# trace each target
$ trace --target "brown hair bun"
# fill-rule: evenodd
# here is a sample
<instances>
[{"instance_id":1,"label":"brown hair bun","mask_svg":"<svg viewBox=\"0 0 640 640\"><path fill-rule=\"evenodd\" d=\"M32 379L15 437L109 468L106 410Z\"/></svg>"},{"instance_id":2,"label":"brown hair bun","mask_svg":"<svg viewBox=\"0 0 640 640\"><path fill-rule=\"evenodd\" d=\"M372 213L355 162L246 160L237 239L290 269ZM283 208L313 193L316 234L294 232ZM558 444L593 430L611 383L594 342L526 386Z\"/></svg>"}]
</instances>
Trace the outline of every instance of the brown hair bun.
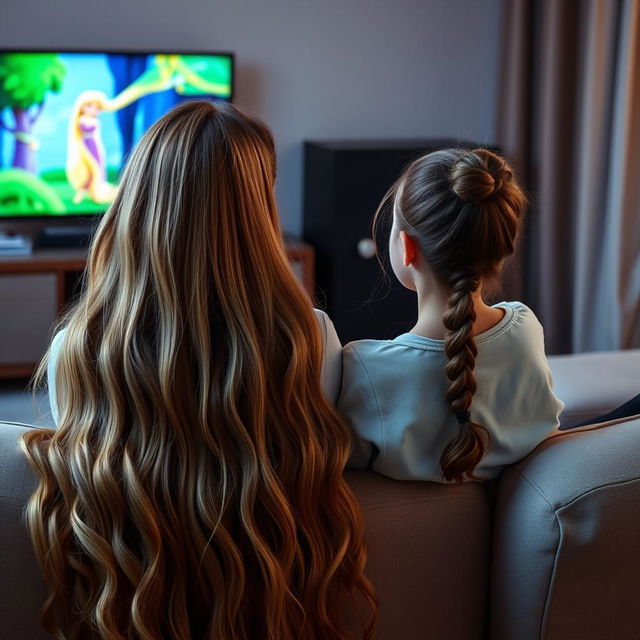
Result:
<instances>
[{"instance_id":1,"label":"brown hair bun","mask_svg":"<svg viewBox=\"0 0 640 640\"><path fill-rule=\"evenodd\" d=\"M470 151L463 151L451 168L450 181L454 193L464 201L477 203L486 200L501 190L504 183L512 179L512 173L502 158L485 149L477 149Z\"/></svg>"}]
</instances>

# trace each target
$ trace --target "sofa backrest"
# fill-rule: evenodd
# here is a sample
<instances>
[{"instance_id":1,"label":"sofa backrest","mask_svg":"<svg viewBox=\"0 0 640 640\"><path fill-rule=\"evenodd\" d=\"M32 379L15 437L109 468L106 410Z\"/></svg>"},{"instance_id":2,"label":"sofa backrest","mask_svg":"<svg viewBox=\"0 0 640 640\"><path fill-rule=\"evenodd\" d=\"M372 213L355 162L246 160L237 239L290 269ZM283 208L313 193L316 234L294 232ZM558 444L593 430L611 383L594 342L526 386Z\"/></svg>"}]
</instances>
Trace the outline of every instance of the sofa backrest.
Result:
<instances>
[{"instance_id":1,"label":"sofa backrest","mask_svg":"<svg viewBox=\"0 0 640 640\"><path fill-rule=\"evenodd\" d=\"M429 637L473 640L483 638L488 594L488 574L491 518L486 489L472 482L458 486L446 486L429 483L393 481L369 472L348 472L347 479L364 508L369 556L367 572L378 590L381 610L376 640L422 640L429 628ZM26 638L36 640L47 637L40 628L38 612L46 596L46 590L35 561L23 518L24 508L35 486L35 480L19 446L19 438L30 426L0 422L0 638Z\"/></svg>"},{"instance_id":2,"label":"sofa backrest","mask_svg":"<svg viewBox=\"0 0 640 640\"><path fill-rule=\"evenodd\" d=\"M377 640L424 639L474 640L488 636L495 640L595 640L640 637L640 439L640 419L565 432L544 442L526 459L506 470L501 480L492 522L490 503L485 487L474 483L453 486L390 480L369 472L348 472L346 478L364 508L369 556L367 572L379 593L380 611ZM44 639L37 613L45 597L45 588L34 559L23 520L24 507L36 484L17 442L28 426L0 423L0 638ZM490 583L490 620L484 619Z\"/></svg>"}]
</instances>

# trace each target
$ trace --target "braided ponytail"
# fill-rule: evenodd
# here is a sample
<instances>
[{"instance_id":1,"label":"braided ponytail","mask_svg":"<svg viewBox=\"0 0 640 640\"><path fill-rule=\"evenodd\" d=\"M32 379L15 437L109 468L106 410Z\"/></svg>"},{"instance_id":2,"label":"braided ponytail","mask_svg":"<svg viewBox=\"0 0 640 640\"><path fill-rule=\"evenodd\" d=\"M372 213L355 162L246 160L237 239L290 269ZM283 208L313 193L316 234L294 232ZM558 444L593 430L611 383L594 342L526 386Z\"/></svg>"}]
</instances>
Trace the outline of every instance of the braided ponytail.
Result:
<instances>
[{"instance_id":1,"label":"braided ponytail","mask_svg":"<svg viewBox=\"0 0 640 640\"><path fill-rule=\"evenodd\" d=\"M443 321L446 331L444 350L448 360L444 370L450 382L446 398L459 423L458 433L445 449L440 460L444 480L457 482L477 479L473 474L473 470L484 456L489 442L489 434L484 427L471 422L469 410L472 398L476 390L476 382L473 372L477 350L472 330L476 315L471 293L476 290L479 283L475 278L461 276L454 281L446 312L443 316Z\"/></svg>"},{"instance_id":2,"label":"braided ponytail","mask_svg":"<svg viewBox=\"0 0 640 640\"><path fill-rule=\"evenodd\" d=\"M481 148L472 150L450 149L436 151L413 161L389 193L395 196L395 209L399 227L418 241L422 255L439 281L448 287L450 294L443 321L446 330L444 348L447 359L445 370L449 383L446 399L459 424L458 432L445 448L440 460L443 478L448 481L475 480L474 471L489 447L489 433L484 427L471 421L470 408L476 385L474 370L477 349L472 331L476 317L472 295L479 287L496 280L505 259L513 253L526 205L526 196L518 185L508 164L500 156Z\"/></svg>"}]
</instances>

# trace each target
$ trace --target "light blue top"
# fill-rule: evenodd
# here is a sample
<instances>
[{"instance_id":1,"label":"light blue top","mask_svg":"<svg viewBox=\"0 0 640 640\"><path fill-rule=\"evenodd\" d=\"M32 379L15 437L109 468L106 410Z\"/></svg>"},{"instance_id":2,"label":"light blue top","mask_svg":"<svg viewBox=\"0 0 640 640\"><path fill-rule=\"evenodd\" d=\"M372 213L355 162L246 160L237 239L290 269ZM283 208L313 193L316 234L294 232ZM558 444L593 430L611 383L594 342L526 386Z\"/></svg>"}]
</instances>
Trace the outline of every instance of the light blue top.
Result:
<instances>
[{"instance_id":1,"label":"light blue top","mask_svg":"<svg viewBox=\"0 0 640 640\"><path fill-rule=\"evenodd\" d=\"M332 322L325 312L315 309L315 313L321 329L324 343L324 354L321 378L322 387L328 399L335 404L340 387L342 348L334 326ZM59 410L56 397L56 388L55 381L58 356L67 330L63 329L54 336L50 349L47 374L48 391L52 417L55 425L59 425Z\"/></svg>"},{"instance_id":2,"label":"light blue top","mask_svg":"<svg viewBox=\"0 0 640 640\"><path fill-rule=\"evenodd\" d=\"M448 380L444 372L446 360L443 341L406 333L392 340L363 340L350 343L343 348L343 375L338 407L351 423L355 435L354 450L349 464L351 468L370 468L393 479L443 481L439 464L441 454L458 429L458 423L446 400ZM533 312L521 302L503 302L494 306L505 309L505 317L492 328L475 336L478 351L474 372L478 386L471 405L472 420L486 428L491 436L488 452L474 472L480 479L496 478L503 467L522 458L557 428L559 415L564 405L553 393L551 375L544 349L543 329Z\"/></svg>"}]
</instances>

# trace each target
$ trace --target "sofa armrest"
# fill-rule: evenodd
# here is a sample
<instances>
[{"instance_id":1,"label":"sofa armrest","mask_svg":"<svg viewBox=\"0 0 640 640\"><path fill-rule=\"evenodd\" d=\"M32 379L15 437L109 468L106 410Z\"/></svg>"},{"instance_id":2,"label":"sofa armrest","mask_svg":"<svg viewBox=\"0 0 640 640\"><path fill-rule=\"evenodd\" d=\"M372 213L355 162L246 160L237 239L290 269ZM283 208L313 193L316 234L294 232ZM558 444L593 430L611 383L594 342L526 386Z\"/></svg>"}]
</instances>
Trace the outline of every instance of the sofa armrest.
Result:
<instances>
[{"instance_id":1,"label":"sofa armrest","mask_svg":"<svg viewBox=\"0 0 640 640\"><path fill-rule=\"evenodd\" d=\"M546 441L524 460L505 471L500 482L494 520L494 549L492 562L491 637L495 640L571 639L633 638L640 628L637 604L640 597L640 418L587 427L557 434Z\"/></svg>"}]
</instances>

